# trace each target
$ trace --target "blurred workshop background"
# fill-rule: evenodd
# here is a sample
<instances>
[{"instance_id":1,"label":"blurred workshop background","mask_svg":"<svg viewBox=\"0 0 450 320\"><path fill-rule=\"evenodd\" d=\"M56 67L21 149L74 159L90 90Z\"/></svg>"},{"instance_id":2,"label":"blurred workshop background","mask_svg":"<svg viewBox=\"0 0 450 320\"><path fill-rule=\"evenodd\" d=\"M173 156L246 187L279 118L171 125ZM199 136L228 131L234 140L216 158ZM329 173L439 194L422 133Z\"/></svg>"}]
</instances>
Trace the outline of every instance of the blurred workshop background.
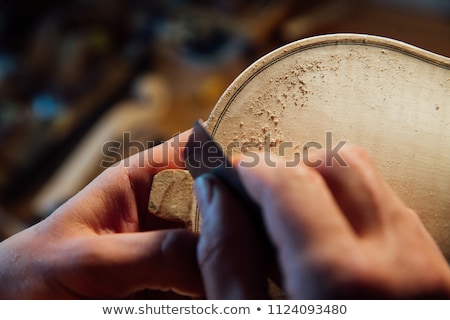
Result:
<instances>
[{"instance_id":1,"label":"blurred workshop background","mask_svg":"<svg viewBox=\"0 0 450 320\"><path fill-rule=\"evenodd\" d=\"M0 5L0 240L9 236L45 217L102 171L107 164L169 138L178 132L188 129L198 117L206 119L220 96L231 82L256 59L282 45L312 35L340 32L354 32L381 35L404 41L434 52L450 57L450 0L336 0L294 1L266 0L166 0L162 1L126 0L1 0Z\"/></svg>"}]
</instances>

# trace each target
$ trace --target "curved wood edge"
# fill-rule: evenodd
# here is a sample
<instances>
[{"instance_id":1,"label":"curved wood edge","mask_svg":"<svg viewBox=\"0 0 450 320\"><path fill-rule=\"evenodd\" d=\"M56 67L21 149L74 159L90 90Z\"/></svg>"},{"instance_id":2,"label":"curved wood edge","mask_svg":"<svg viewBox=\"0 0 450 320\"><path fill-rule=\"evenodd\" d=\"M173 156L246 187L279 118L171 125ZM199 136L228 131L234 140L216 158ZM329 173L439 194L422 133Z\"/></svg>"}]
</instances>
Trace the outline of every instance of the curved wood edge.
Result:
<instances>
[{"instance_id":1,"label":"curved wood edge","mask_svg":"<svg viewBox=\"0 0 450 320\"><path fill-rule=\"evenodd\" d=\"M207 128L214 137L218 127L228 108L239 93L246 85L250 81L261 72L275 63L283 59L299 52L325 46L346 45L357 45L374 47L398 52L430 64L446 69L450 70L450 58L431 52L401 41L379 36L366 34L340 33L315 36L295 41L285 45L265 55L257 60L243 71L229 86L222 95L211 112L207 124Z\"/></svg>"}]
</instances>

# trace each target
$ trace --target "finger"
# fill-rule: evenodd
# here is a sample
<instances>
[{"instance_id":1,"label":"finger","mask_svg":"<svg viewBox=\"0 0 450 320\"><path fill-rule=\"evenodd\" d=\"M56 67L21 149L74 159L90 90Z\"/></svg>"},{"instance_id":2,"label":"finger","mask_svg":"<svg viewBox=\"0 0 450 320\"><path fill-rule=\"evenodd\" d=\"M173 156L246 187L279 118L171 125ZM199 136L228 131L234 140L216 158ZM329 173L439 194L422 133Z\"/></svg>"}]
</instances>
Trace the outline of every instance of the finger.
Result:
<instances>
[{"instance_id":1,"label":"finger","mask_svg":"<svg viewBox=\"0 0 450 320\"><path fill-rule=\"evenodd\" d=\"M301 247L313 245L318 246L322 244L335 243L335 239L341 237L348 238L351 234L351 230L323 179L317 171L302 165L293 167L286 167L285 161L280 158L273 158L271 166L266 165L267 161L261 161L249 169L242 161L238 167L239 173L246 188L255 201L262 206L266 226L271 237L278 249L284 249L288 246L294 246L296 250ZM263 154L259 159L265 159Z\"/></svg>"},{"instance_id":2,"label":"finger","mask_svg":"<svg viewBox=\"0 0 450 320\"><path fill-rule=\"evenodd\" d=\"M198 258L207 297L211 299L267 299L267 281L263 248L259 244L256 232L250 220L242 206L237 202L223 184L212 175L203 175L195 180L195 192L202 217L201 234L198 246Z\"/></svg>"},{"instance_id":3,"label":"finger","mask_svg":"<svg viewBox=\"0 0 450 320\"><path fill-rule=\"evenodd\" d=\"M68 270L62 270L59 277L67 286L80 295L88 297L117 298L122 298L145 289L172 290L176 292L194 296L203 295L203 288L200 272L198 268L196 254L197 236L184 230L165 230L141 233L127 233L98 236L82 239L78 242L74 242L71 249L65 252L70 252L70 258L73 262Z\"/></svg>"},{"instance_id":4,"label":"finger","mask_svg":"<svg viewBox=\"0 0 450 320\"><path fill-rule=\"evenodd\" d=\"M106 225L105 221L97 221L104 218L97 215L95 208L101 208L104 212L108 212L108 228L112 229L117 232L132 232L155 229L155 218L148 214L148 202L153 176L160 171L171 168L185 168L181 156L184 151L184 147L190 133L189 130L162 144L134 155L107 169L65 205L73 211L77 211L78 203L91 203L90 208L91 213L84 211L79 214L93 229L102 231Z\"/></svg>"},{"instance_id":5,"label":"finger","mask_svg":"<svg viewBox=\"0 0 450 320\"><path fill-rule=\"evenodd\" d=\"M354 236L350 226L344 217L322 177L315 169L301 165L294 167L286 167L285 161L279 158L261 162L250 168L246 168L242 162L238 168L239 173L246 188L255 201L261 205L266 226L270 237L278 253L277 259L283 276L283 286L288 296L292 298L302 298L316 296L319 288L318 281L324 277L313 274L315 269L310 266L330 265L330 261L344 252L353 244ZM262 155L258 159L265 159Z\"/></svg>"},{"instance_id":6,"label":"finger","mask_svg":"<svg viewBox=\"0 0 450 320\"><path fill-rule=\"evenodd\" d=\"M317 168L329 187L341 209L357 234L362 235L379 229L382 223L383 217L387 212L392 212L388 206L399 204L394 194L377 172L373 163L367 153L359 147L346 145L340 151L340 157L344 160L344 164L337 161L332 161L326 159L326 153L321 153L318 158L320 164Z\"/></svg>"}]
</instances>

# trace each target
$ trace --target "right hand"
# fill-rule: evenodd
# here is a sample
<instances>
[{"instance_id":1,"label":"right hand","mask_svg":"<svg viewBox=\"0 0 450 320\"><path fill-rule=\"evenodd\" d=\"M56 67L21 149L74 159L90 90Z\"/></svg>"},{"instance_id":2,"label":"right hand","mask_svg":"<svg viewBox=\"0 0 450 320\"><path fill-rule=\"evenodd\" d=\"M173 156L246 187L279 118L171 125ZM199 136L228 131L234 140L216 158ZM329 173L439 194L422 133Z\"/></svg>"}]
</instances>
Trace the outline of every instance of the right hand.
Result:
<instances>
[{"instance_id":1,"label":"right hand","mask_svg":"<svg viewBox=\"0 0 450 320\"><path fill-rule=\"evenodd\" d=\"M277 259L282 275L284 288L288 297L296 299L375 298L450 298L450 269L445 259L434 241L421 222L417 214L402 202L377 172L368 155L361 148L346 145L339 153L348 166L342 166L335 162L328 166L323 165L313 168L302 165L285 169L283 159L278 159L276 168L268 167L261 163L251 168L237 167L246 188L255 201L260 204L268 233L278 253ZM267 271L264 266L264 250L257 241L256 233L242 206L236 202L224 186L212 176L205 176L196 180L195 189L203 220L198 249L198 255L207 297L216 299L267 298L266 285ZM319 154L317 160L325 160L326 154Z\"/></svg>"}]
</instances>

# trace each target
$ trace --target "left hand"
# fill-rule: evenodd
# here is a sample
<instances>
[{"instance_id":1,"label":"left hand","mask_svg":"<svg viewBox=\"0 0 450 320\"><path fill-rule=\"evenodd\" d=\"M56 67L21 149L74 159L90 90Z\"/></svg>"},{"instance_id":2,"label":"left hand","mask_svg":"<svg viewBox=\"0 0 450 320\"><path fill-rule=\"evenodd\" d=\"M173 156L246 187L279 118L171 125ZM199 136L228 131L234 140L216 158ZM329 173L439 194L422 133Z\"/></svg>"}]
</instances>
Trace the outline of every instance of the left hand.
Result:
<instances>
[{"instance_id":1,"label":"left hand","mask_svg":"<svg viewBox=\"0 0 450 320\"><path fill-rule=\"evenodd\" d=\"M201 277L196 262L197 236L185 230L166 228L180 227L150 215L147 208L152 179L155 174L162 170L170 168L183 168L180 155L190 132L184 132L175 139L135 155L108 169L46 219L24 231L0 243L0 298L17 299L118 298L131 297L145 289L167 290L171 289L181 294L199 295L203 293Z\"/></svg>"}]
</instances>

